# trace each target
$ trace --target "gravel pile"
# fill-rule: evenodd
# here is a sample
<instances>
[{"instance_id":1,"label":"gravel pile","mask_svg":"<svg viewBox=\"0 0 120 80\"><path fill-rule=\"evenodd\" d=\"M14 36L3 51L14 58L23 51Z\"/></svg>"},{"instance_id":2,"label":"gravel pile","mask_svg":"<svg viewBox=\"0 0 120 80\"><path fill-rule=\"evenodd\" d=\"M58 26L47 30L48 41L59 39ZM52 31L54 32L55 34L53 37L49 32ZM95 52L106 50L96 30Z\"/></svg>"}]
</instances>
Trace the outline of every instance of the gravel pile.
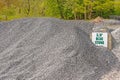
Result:
<instances>
[{"instance_id":1,"label":"gravel pile","mask_svg":"<svg viewBox=\"0 0 120 80\"><path fill-rule=\"evenodd\" d=\"M93 28L95 24L92 22L90 22L82 20L67 20L66 23L75 27L78 27L79 28L88 34L88 35L92 33L92 28Z\"/></svg>"},{"instance_id":2,"label":"gravel pile","mask_svg":"<svg viewBox=\"0 0 120 80\"><path fill-rule=\"evenodd\" d=\"M114 54L117 55L117 56L119 60L120 63L120 28L119 28L115 30L111 33L113 37L115 40L115 47L113 49Z\"/></svg>"},{"instance_id":3,"label":"gravel pile","mask_svg":"<svg viewBox=\"0 0 120 80\"><path fill-rule=\"evenodd\" d=\"M117 29L112 32L113 39L114 38L116 40L117 44L119 44L120 46L119 42L120 44L120 28Z\"/></svg>"},{"instance_id":4,"label":"gravel pile","mask_svg":"<svg viewBox=\"0 0 120 80\"><path fill-rule=\"evenodd\" d=\"M1 22L0 25L0 80L100 80L102 76L111 71L118 61L117 57L110 51L109 52L106 48L100 47L96 47L91 41L88 36L89 30L86 29L88 25L88 27L93 24L88 23L87 25L85 21L77 22L73 22L67 21L51 18L45 18L41 19L37 18L32 18L28 19L21 19L8 22ZM83 27L86 26L86 28Z\"/></svg>"},{"instance_id":5,"label":"gravel pile","mask_svg":"<svg viewBox=\"0 0 120 80\"><path fill-rule=\"evenodd\" d=\"M102 77L102 80L120 80L120 28L119 28L115 30L110 34L112 34L114 41L115 39L113 48L112 52L115 54L119 61L117 64L116 68L115 68L111 71Z\"/></svg>"},{"instance_id":6,"label":"gravel pile","mask_svg":"<svg viewBox=\"0 0 120 80\"><path fill-rule=\"evenodd\" d=\"M120 25L120 20L108 19L110 20L104 20L105 25L106 24L113 25Z\"/></svg>"}]
</instances>

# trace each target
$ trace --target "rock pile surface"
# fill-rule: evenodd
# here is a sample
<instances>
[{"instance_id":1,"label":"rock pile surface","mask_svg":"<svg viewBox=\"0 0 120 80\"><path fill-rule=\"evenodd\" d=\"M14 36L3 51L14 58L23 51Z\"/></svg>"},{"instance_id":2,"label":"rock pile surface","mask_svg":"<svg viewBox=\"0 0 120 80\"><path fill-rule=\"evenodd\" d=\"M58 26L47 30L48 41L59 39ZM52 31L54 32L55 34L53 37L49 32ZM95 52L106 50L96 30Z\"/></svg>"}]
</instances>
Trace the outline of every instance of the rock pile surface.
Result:
<instances>
[{"instance_id":1,"label":"rock pile surface","mask_svg":"<svg viewBox=\"0 0 120 80\"><path fill-rule=\"evenodd\" d=\"M118 59L119 60L117 64L116 68L115 68L111 71L105 75L103 76L102 80L120 80L120 28L119 28L115 30L111 33L113 37L114 41L114 43L113 41L114 45L112 51L116 56ZM120 25L119 24L119 26L120 26Z\"/></svg>"},{"instance_id":2,"label":"rock pile surface","mask_svg":"<svg viewBox=\"0 0 120 80\"><path fill-rule=\"evenodd\" d=\"M1 22L0 25L0 80L100 80L102 76L111 71L118 61L118 58L110 51L105 48L101 47L96 47L90 40L88 35L90 30L89 28L92 28L92 24L88 22L83 21L79 22L80 21L76 22L67 21L51 18L26 18L28 19L23 19L15 20L7 22ZM85 25L89 27L85 28Z\"/></svg>"}]
</instances>

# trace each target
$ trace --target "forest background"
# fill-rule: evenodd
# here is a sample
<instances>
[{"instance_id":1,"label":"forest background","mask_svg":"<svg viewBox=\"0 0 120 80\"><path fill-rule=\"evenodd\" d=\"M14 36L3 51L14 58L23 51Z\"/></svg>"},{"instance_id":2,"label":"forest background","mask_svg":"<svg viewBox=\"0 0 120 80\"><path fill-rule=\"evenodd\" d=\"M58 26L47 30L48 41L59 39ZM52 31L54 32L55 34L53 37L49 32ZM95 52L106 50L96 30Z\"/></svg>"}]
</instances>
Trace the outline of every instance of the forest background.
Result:
<instances>
[{"instance_id":1,"label":"forest background","mask_svg":"<svg viewBox=\"0 0 120 80\"><path fill-rule=\"evenodd\" d=\"M120 0L0 0L0 21L6 20L10 20L19 18L30 17L52 17L64 19L69 20L80 20L82 19L87 20L92 19L98 16L100 16L104 18L108 18L112 15L116 15L120 16Z\"/></svg>"}]
</instances>

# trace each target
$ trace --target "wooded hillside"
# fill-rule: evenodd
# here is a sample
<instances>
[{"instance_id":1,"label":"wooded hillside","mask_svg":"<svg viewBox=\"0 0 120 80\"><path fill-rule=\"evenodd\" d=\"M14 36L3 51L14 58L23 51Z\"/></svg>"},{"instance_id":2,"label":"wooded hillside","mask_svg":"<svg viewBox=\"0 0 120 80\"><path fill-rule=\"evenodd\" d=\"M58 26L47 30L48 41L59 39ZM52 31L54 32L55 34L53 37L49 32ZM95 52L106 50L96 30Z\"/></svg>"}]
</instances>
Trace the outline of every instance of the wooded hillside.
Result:
<instances>
[{"instance_id":1,"label":"wooded hillside","mask_svg":"<svg viewBox=\"0 0 120 80\"><path fill-rule=\"evenodd\" d=\"M109 18L110 15L120 15L120 0L117 1L113 0L0 0L0 20L9 20L18 18L29 17L53 17L65 19L91 19L96 17L99 16L106 18Z\"/></svg>"}]
</instances>

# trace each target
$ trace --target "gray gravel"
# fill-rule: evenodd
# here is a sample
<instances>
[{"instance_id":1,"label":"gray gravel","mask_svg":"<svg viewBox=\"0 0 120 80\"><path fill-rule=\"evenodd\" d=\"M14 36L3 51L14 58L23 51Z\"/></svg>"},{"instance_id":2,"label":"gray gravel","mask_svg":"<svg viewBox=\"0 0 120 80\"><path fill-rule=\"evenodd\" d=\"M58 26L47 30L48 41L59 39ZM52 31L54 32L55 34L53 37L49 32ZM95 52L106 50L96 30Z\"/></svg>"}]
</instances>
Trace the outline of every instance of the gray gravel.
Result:
<instances>
[{"instance_id":1,"label":"gray gravel","mask_svg":"<svg viewBox=\"0 0 120 80\"><path fill-rule=\"evenodd\" d=\"M89 21L88 23L88 21L80 20L69 20L65 21L66 23L72 26L80 28L82 30L88 34L88 35L92 33L92 28L94 27L94 23Z\"/></svg>"},{"instance_id":2,"label":"gray gravel","mask_svg":"<svg viewBox=\"0 0 120 80\"><path fill-rule=\"evenodd\" d=\"M109 25L120 25L120 20L108 19L110 20L104 20L104 24L105 23Z\"/></svg>"},{"instance_id":3,"label":"gray gravel","mask_svg":"<svg viewBox=\"0 0 120 80\"><path fill-rule=\"evenodd\" d=\"M112 51L113 51L113 52L118 58L120 63L120 28L119 28L115 30L111 33L114 39L115 39L115 44L114 42L115 46Z\"/></svg>"},{"instance_id":4,"label":"gray gravel","mask_svg":"<svg viewBox=\"0 0 120 80\"><path fill-rule=\"evenodd\" d=\"M117 44L119 44L120 42L120 28L119 28L115 30L111 33L114 38L115 39Z\"/></svg>"},{"instance_id":5,"label":"gray gravel","mask_svg":"<svg viewBox=\"0 0 120 80\"><path fill-rule=\"evenodd\" d=\"M80 21L82 22L76 21L74 22L61 20L53 18L25 18L27 19L12 20L14 21L5 22L1 22L0 25L0 80L100 80L101 76L102 76L112 70L113 66L114 68L117 62L118 62L118 58L110 51L105 48L101 47L97 47L93 44L89 38L88 34L90 33L93 24L89 23L90 22Z\"/></svg>"}]
</instances>

